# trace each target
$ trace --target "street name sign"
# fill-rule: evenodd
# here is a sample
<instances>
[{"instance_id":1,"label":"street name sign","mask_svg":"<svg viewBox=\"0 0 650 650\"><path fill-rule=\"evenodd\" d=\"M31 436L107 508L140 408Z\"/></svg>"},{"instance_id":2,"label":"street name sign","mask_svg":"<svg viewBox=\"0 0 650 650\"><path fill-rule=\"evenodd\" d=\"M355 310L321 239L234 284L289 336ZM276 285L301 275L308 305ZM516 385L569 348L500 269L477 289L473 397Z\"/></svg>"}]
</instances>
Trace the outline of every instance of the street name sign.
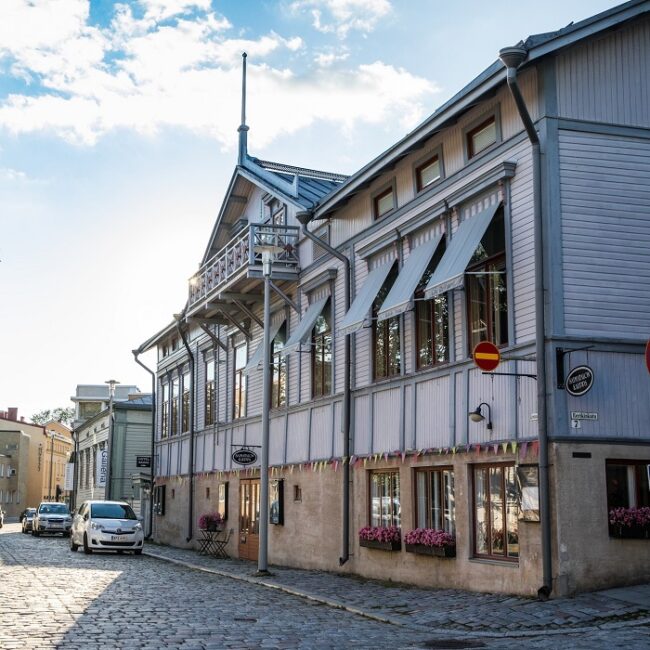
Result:
<instances>
[{"instance_id":1,"label":"street name sign","mask_svg":"<svg viewBox=\"0 0 650 650\"><path fill-rule=\"evenodd\" d=\"M570 371L566 379L565 386L566 390L570 395L577 396L581 396L587 393L593 385L594 381L594 372L589 366L583 365L575 368Z\"/></svg>"},{"instance_id":2,"label":"street name sign","mask_svg":"<svg viewBox=\"0 0 650 650\"><path fill-rule=\"evenodd\" d=\"M498 366L500 362L500 353L497 347L492 343L484 340L476 345L473 352L473 360L477 367L484 371L489 372L495 370Z\"/></svg>"}]
</instances>

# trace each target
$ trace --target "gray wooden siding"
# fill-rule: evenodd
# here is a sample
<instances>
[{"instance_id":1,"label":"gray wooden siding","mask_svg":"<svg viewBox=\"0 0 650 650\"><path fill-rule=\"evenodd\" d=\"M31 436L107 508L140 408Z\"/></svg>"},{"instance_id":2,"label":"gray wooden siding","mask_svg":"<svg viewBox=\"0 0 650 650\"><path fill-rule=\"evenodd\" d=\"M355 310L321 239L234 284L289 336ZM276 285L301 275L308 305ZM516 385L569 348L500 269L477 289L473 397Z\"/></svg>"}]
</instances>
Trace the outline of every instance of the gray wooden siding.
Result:
<instances>
[{"instance_id":1,"label":"gray wooden siding","mask_svg":"<svg viewBox=\"0 0 650 650\"><path fill-rule=\"evenodd\" d=\"M635 24L574 47L557 56L557 90L559 115L564 117L632 126L650 126L650 20L646 19Z\"/></svg>"},{"instance_id":2,"label":"gray wooden siding","mask_svg":"<svg viewBox=\"0 0 650 650\"><path fill-rule=\"evenodd\" d=\"M372 396L373 420L372 452L380 452L393 451L401 447L402 396L402 391L401 387L379 390L375 391Z\"/></svg>"},{"instance_id":3,"label":"gray wooden siding","mask_svg":"<svg viewBox=\"0 0 650 650\"><path fill-rule=\"evenodd\" d=\"M564 286L565 326L567 334L586 334L634 339L645 338L650 334L650 293L647 289L650 281L650 140L560 131L561 208L562 212L562 251Z\"/></svg>"},{"instance_id":4,"label":"gray wooden siding","mask_svg":"<svg viewBox=\"0 0 650 650\"><path fill-rule=\"evenodd\" d=\"M449 425L450 415L449 387L452 380L451 376L432 378L417 382L415 386L415 421L416 425L415 448L420 449L438 447L446 447L451 445Z\"/></svg>"}]
</instances>

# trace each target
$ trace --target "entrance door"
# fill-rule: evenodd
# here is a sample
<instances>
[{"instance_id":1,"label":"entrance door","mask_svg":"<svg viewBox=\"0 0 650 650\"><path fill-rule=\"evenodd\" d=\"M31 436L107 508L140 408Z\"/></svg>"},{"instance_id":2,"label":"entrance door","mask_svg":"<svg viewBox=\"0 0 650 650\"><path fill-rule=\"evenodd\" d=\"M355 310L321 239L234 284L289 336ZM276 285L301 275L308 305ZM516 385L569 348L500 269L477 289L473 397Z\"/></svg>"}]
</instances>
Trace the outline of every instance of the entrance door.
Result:
<instances>
[{"instance_id":1,"label":"entrance door","mask_svg":"<svg viewBox=\"0 0 650 650\"><path fill-rule=\"evenodd\" d=\"M239 537L239 559L258 560L259 536L260 485L259 479L242 479L240 482L240 514Z\"/></svg>"}]
</instances>

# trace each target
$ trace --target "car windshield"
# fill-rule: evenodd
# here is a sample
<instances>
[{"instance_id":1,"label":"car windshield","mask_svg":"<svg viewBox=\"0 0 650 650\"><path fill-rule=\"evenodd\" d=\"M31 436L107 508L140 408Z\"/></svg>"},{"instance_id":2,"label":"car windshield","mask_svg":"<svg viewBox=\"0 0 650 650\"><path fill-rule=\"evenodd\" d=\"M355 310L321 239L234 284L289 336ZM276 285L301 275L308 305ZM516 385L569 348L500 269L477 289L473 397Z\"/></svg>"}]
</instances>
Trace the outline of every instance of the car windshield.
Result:
<instances>
[{"instance_id":1,"label":"car windshield","mask_svg":"<svg viewBox=\"0 0 650 650\"><path fill-rule=\"evenodd\" d=\"M32 516L36 513L36 509L35 508L31 508L26 510L26 516Z\"/></svg>"},{"instance_id":2,"label":"car windshield","mask_svg":"<svg viewBox=\"0 0 650 650\"><path fill-rule=\"evenodd\" d=\"M39 514L69 514L69 510L67 504L44 504L39 507Z\"/></svg>"},{"instance_id":3,"label":"car windshield","mask_svg":"<svg viewBox=\"0 0 650 650\"><path fill-rule=\"evenodd\" d=\"M131 507L127 504L118 504L102 503L100 504L92 504L91 509L91 517L97 519L126 519L133 520L138 519Z\"/></svg>"}]
</instances>

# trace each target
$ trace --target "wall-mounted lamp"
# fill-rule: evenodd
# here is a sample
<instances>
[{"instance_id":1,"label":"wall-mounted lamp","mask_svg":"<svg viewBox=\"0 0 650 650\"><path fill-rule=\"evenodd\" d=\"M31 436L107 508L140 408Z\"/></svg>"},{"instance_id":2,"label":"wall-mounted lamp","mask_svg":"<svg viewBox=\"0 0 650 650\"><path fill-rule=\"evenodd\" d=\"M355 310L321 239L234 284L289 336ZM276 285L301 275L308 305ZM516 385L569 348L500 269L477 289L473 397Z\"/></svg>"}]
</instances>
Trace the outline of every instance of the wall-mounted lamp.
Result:
<instances>
[{"instance_id":1,"label":"wall-mounted lamp","mask_svg":"<svg viewBox=\"0 0 650 650\"><path fill-rule=\"evenodd\" d=\"M474 411L469 412L469 418L474 422L482 422L485 418L481 411L481 406L486 406L488 411L488 418L487 429L492 431L491 408L488 403L482 402L477 407Z\"/></svg>"}]
</instances>

